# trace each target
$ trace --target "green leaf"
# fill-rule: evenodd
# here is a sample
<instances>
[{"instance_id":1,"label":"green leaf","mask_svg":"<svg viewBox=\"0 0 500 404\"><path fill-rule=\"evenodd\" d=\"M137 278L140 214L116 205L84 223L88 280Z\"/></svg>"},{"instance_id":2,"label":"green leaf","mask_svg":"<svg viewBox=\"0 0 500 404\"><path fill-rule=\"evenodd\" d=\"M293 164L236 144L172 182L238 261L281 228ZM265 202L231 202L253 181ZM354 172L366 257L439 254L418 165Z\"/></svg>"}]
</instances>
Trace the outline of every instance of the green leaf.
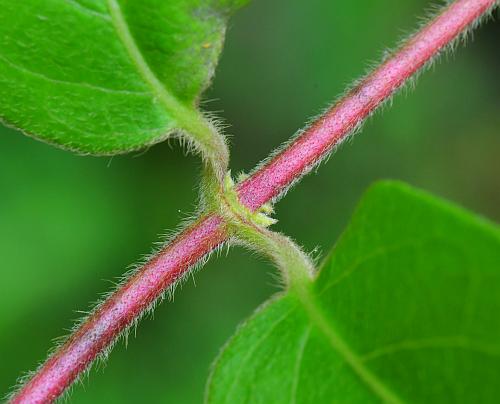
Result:
<instances>
[{"instance_id":1,"label":"green leaf","mask_svg":"<svg viewBox=\"0 0 500 404\"><path fill-rule=\"evenodd\" d=\"M7 124L45 141L83 153L112 154L140 148L163 140L175 129L185 130L202 138L204 121L196 109L198 98L210 81L221 50L228 16L247 0L28 0L24 1L0 0L0 117Z\"/></svg>"},{"instance_id":2,"label":"green leaf","mask_svg":"<svg viewBox=\"0 0 500 404\"><path fill-rule=\"evenodd\" d=\"M305 293L289 292L276 297L262 307L238 330L217 359L207 387L207 402L212 403L251 402L272 403L371 403L381 402L404 403L496 403L500 394L500 321L500 231L485 221L424 193L396 183L382 183L372 188L364 197L347 230L323 265L318 276Z\"/></svg>"}]
</instances>

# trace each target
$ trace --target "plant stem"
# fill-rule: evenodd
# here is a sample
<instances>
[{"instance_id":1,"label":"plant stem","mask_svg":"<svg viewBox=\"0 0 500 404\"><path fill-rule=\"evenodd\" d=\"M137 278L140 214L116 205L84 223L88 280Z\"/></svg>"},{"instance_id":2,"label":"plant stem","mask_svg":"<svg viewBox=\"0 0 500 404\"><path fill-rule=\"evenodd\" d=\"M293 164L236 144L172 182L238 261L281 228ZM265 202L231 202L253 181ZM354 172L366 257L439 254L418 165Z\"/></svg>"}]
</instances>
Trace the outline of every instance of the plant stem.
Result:
<instances>
[{"instance_id":1,"label":"plant stem","mask_svg":"<svg viewBox=\"0 0 500 404\"><path fill-rule=\"evenodd\" d=\"M149 261L90 315L74 333L41 368L12 401L30 403L47 403L59 397L72 381L85 370L89 363L95 359L98 354L107 349L116 338L120 334L150 308L153 303L193 265L224 241L227 236L224 223L221 218L214 215L208 215L200 218L178 236Z\"/></svg>"},{"instance_id":2,"label":"plant stem","mask_svg":"<svg viewBox=\"0 0 500 404\"><path fill-rule=\"evenodd\" d=\"M238 238L251 248L265 255L272 260L272 261L281 272L282 276L287 288L301 295L304 289L308 289L316 273L314 266L311 260L294 241L285 235L277 232L274 232L260 226L255 226L251 224L239 225L236 231Z\"/></svg>"},{"instance_id":3,"label":"plant stem","mask_svg":"<svg viewBox=\"0 0 500 404\"><path fill-rule=\"evenodd\" d=\"M357 128L367 117L446 46L475 24L479 18L498 4L498 0L457 0L446 8L411 38L397 51L364 79L314 123L254 172L252 176L240 184L237 188L241 204L253 212L268 201L277 199L290 186L322 159L338 144ZM229 237L228 227L223 218L216 213L208 213L200 217L161 250L134 274L91 314L20 389L11 400L16 403L39 403L51 401L59 397L80 374L85 371L96 357L108 349L116 339L181 278L188 273L189 269Z\"/></svg>"},{"instance_id":4,"label":"plant stem","mask_svg":"<svg viewBox=\"0 0 500 404\"><path fill-rule=\"evenodd\" d=\"M292 184L329 154L332 148L344 140L360 126L364 120L410 78L436 57L443 48L449 45L497 4L497 0L460 0L452 3L406 42L403 46L352 89L323 115L289 144L282 151L261 167L240 186L241 203L253 210L270 200L275 200Z\"/></svg>"},{"instance_id":5,"label":"plant stem","mask_svg":"<svg viewBox=\"0 0 500 404\"><path fill-rule=\"evenodd\" d=\"M224 218L230 236L247 247L265 255L274 263L281 272L286 288L299 291L309 287L314 278L315 272L314 265L309 256L290 238L280 233L271 231L267 227L276 222L266 214L272 213L273 209L271 205L264 206L254 211L241 204L239 196L233 181L228 173L223 185L223 191L219 196L217 205L212 205L212 209Z\"/></svg>"}]
</instances>

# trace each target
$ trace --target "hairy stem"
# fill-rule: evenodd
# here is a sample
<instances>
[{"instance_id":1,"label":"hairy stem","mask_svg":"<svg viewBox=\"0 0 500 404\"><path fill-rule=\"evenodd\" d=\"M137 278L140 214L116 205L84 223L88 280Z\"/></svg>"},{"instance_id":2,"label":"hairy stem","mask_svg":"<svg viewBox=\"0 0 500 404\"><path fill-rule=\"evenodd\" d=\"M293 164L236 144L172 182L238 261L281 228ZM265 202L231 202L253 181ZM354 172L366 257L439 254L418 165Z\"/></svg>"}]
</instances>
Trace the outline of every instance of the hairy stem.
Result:
<instances>
[{"instance_id":1,"label":"hairy stem","mask_svg":"<svg viewBox=\"0 0 500 404\"><path fill-rule=\"evenodd\" d=\"M267 256L276 266L280 271L287 287L299 291L304 288L308 288L315 275L315 268L309 256L290 238L282 234L266 229L276 221L268 216L273 210L270 204L264 205L255 211L252 211L242 204L235 186L228 173L224 182L224 188L217 205L213 206L213 210L219 213L224 219L230 235L238 242L254 250Z\"/></svg>"},{"instance_id":2,"label":"hairy stem","mask_svg":"<svg viewBox=\"0 0 500 404\"><path fill-rule=\"evenodd\" d=\"M267 201L276 199L304 174L326 157L331 150L359 127L368 116L373 112L409 79L435 58L443 48L450 45L462 34L466 34L468 29L473 27L483 15L487 14L499 2L496 0L458 0L446 7L432 20L404 43L397 51L350 90L324 114L283 149L258 169L240 188L242 204L254 210Z\"/></svg>"},{"instance_id":3,"label":"hairy stem","mask_svg":"<svg viewBox=\"0 0 500 404\"><path fill-rule=\"evenodd\" d=\"M197 220L156 255L94 311L92 315L83 322L70 337L42 367L12 400L13 402L40 403L50 402L60 396L72 381L85 370L89 363L95 359L97 355L108 349L117 336L133 323L154 304L154 302L192 266L225 240L227 233L222 218L214 215L206 215Z\"/></svg>"},{"instance_id":4,"label":"hairy stem","mask_svg":"<svg viewBox=\"0 0 500 404\"><path fill-rule=\"evenodd\" d=\"M322 116L273 156L237 187L240 203L248 210L255 211L265 203L278 198L296 181L322 159L338 144L357 128L367 117L411 77L430 61L443 49L476 23L479 18L498 4L498 0L457 0L446 7L432 20L413 36L397 51L351 90ZM133 323L197 263L229 237L228 225L220 214L209 213L201 216L161 250L134 274L91 314L20 389L11 399L16 403L40 403L54 400L101 354L106 351L127 328Z\"/></svg>"},{"instance_id":5,"label":"hairy stem","mask_svg":"<svg viewBox=\"0 0 500 404\"><path fill-rule=\"evenodd\" d=\"M284 235L253 224L240 225L236 228L235 232L239 240L249 247L269 257L280 271L287 287L301 295L304 288L309 288L310 282L314 279L315 269L311 260L294 241Z\"/></svg>"}]
</instances>

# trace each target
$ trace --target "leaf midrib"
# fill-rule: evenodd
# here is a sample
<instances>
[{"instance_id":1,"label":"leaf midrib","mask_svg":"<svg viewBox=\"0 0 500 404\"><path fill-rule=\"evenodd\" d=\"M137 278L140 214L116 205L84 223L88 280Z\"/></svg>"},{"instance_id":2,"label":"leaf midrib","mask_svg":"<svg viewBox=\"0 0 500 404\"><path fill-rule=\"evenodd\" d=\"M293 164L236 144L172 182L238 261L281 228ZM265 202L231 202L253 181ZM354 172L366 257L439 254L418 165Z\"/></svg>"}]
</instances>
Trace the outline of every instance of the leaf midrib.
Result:
<instances>
[{"instance_id":1,"label":"leaf midrib","mask_svg":"<svg viewBox=\"0 0 500 404\"><path fill-rule=\"evenodd\" d=\"M126 50L138 73L150 87L163 105L166 113L174 119L181 129L185 129L196 139L203 143L211 138L212 134L204 119L201 115L195 108L185 105L169 90L165 84L160 81L154 72L150 67L138 46L130 30L120 6L117 0L107 0L108 8L110 13L111 21L119 38Z\"/></svg>"},{"instance_id":2,"label":"leaf midrib","mask_svg":"<svg viewBox=\"0 0 500 404\"><path fill-rule=\"evenodd\" d=\"M309 287L297 291L296 295L313 324L321 331L328 340L333 349L337 352L368 387L384 402L395 404L406 404L397 395L386 386L382 382L378 377L369 370L363 361L349 346L343 339L325 315Z\"/></svg>"},{"instance_id":3,"label":"leaf midrib","mask_svg":"<svg viewBox=\"0 0 500 404\"><path fill-rule=\"evenodd\" d=\"M140 75L152 89L162 102L167 109L177 109L180 103L176 98L157 77L146 61L134 39L131 33L120 6L117 0L109 0L107 1L112 23L117 33L129 56Z\"/></svg>"}]
</instances>

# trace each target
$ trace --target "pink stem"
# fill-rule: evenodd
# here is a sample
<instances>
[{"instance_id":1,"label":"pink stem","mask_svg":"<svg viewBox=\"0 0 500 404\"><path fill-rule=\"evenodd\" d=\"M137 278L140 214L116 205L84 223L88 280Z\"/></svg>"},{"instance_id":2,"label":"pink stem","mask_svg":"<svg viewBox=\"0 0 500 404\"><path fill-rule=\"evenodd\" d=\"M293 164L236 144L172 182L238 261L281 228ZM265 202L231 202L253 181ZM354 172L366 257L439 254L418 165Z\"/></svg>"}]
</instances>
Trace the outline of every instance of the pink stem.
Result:
<instances>
[{"instance_id":1,"label":"pink stem","mask_svg":"<svg viewBox=\"0 0 500 404\"><path fill-rule=\"evenodd\" d=\"M16 403L42 403L51 402L61 395L74 380L96 357L100 353L113 342L118 335L136 319L171 285L193 265L224 241L227 236L222 218L214 215L207 215L196 221L148 262L96 310L55 354L51 356L43 366L12 400Z\"/></svg>"},{"instance_id":2,"label":"pink stem","mask_svg":"<svg viewBox=\"0 0 500 404\"><path fill-rule=\"evenodd\" d=\"M407 42L394 56L383 63L290 144L240 185L238 190L242 204L253 210L277 197L289 186L323 158L405 82L469 26L496 4L498 0L457 0L446 8ZM92 362L104 350L172 285L196 263L227 239L228 235L224 221L221 217L214 214L207 214L198 219L158 253L97 309L16 394L11 401L15 403L44 403L52 401L61 395L65 390Z\"/></svg>"},{"instance_id":3,"label":"pink stem","mask_svg":"<svg viewBox=\"0 0 500 404\"><path fill-rule=\"evenodd\" d=\"M496 0L460 0L453 3L445 9L433 20L412 37L390 58L370 74L358 85L308 128L284 150L261 168L241 185L240 192L241 202L251 209L255 209L268 201L277 197L290 185L328 154L334 146L344 139L403 84L436 55L440 50L451 42L471 24L495 5Z\"/></svg>"}]
</instances>

